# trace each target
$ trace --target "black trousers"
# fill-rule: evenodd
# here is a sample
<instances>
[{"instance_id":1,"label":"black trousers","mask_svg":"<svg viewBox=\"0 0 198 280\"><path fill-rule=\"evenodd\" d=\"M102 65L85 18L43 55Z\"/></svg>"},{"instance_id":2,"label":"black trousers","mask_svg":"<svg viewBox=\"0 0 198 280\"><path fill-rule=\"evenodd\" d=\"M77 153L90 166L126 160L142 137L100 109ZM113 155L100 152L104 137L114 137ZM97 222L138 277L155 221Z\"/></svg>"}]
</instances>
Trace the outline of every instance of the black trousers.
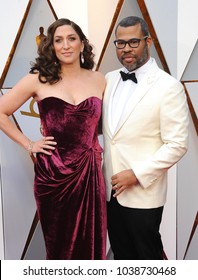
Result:
<instances>
[{"instance_id":1,"label":"black trousers","mask_svg":"<svg viewBox=\"0 0 198 280\"><path fill-rule=\"evenodd\" d=\"M123 207L118 203L116 198L112 197L110 202L107 203L107 208L108 230L109 237L111 248L113 252L115 260L163 260L163 247L159 231L163 210L163 206L158 208L146 209L142 209Z\"/></svg>"}]
</instances>

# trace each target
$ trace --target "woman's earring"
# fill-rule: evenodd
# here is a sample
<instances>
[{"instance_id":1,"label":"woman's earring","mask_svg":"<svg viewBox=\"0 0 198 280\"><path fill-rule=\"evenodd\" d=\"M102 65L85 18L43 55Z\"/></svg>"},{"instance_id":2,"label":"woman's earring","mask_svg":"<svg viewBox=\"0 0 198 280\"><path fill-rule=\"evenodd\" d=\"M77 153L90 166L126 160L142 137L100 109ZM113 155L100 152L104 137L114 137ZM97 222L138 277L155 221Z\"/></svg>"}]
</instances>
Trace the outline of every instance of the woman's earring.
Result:
<instances>
[{"instance_id":1,"label":"woman's earring","mask_svg":"<svg viewBox=\"0 0 198 280\"><path fill-rule=\"evenodd\" d=\"M82 51L81 53L81 57L80 55L81 61L81 63L84 64L84 56Z\"/></svg>"}]
</instances>

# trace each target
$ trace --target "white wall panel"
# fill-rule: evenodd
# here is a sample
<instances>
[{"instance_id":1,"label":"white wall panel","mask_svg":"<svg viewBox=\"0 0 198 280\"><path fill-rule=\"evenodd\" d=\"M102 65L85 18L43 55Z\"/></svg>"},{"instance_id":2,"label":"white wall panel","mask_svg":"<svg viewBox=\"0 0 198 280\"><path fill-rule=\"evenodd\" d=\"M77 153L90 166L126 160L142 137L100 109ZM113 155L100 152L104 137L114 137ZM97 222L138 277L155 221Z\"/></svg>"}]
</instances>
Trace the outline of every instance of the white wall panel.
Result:
<instances>
[{"instance_id":1,"label":"white wall panel","mask_svg":"<svg viewBox=\"0 0 198 280\"><path fill-rule=\"evenodd\" d=\"M178 27L177 22L178 17L177 0L162 0L158 1L154 0L146 0L145 2L148 10L157 35L159 41L164 54L171 73L173 76L177 78L177 29Z\"/></svg>"},{"instance_id":2,"label":"white wall panel","mask_svg":"<svg viewBox=\"0 0 198 280\"><path fill-rule=\"evenodd\" d=\"M0 133L1 161L1 169L2 191L4 232L4 241L5 259L20 259L23 251L32 222L32 217L34 217L35 211L35 203L33 195L33 164L27 152L25 151L6 137L1 131Z\"/></svg>"},{"instance_id":3,"label":"white wall panel","mask_svg":"<svg viewBox=\"0 0 198 280\"><path fill-rule=\"evenodd\" d=\"M95 61L97 62L99 58L110 26L115 12L115 9L119 1L117 0L88 0L88 30L89 30L88 34L90 42L94 45L95 49L95 55L96 53Z\"/></svg>"},{"instance_id":4,"label":"white wall panel","mask_svg":"<svg viewBox=\"0 0 198 280\"><path fill-rule=\"evenodd\" d=\"M177 247L178 253L177 258L181 260L185 258L184 257L190 237L191 233L198 209L198 189L197 185L198 179L198 140L194 125L192 120L190 117L190 126L189 145L189 149L187 153L182 160L178 166L178 178L177 176L178 184L177 211ZM193 259L198 259L198 245ZM194 245L194 243L194 237L192 241Z\"/></svg>"},{"instance_id":5,"label":"white wall panel","mask_svg":"<svg viewBox=\"0 0 198 280\"><path fill-rule=\"evenodd\" d=\"M51 0L51 2L56 13L58 17L59 18L63 18L61 17L67 18L73 21L79 25L82 29L84 33L88 36L88 13L87 0ZM96 0L92 1L95 2L95 1Z\"/></svg>"},{"instance_id":6,"label":"white wall panel","mask_svg":"<svg viewBox=\"0 0 198 280\"><path fill-rule=\"evenodd\" d=\"M196 43L198 39L198 28L197 30L198 22L198 18L197 14L198 8L198 1L196 0L178 0L178 35L177 39L178 45L178 53L177 58L178 62L177 64L178 74L178 78L181 78L188 62L189 58L190 58ZM197 70L196 73L198 73ZM198 59L197 62L198 64Z\"/></svg>"},{"instance_id":7,"label":"white wall panel","mask_svg":"<svg viewBox=\"0 0 198 280\"><path fill-rule=\"evenodd\" d=\"M185 67L185 72L183 73L182 80L184 81L191 80L197 80L198 74L197 66L198 64L198 38L193 50L188 61Z\"/></svg>"},{"instance_id":8,"label":"white wall panel","mask_svg":"<svg viewBox=\"0 0 198 280\"><path fill-rule=\"evenodd\" d=\"M9 0L3 1L5 0L0 0L0 21L1 25L0 32L1 43L0 60L0 77L1 75L7 60L9 54L13 43L17 32L24 14L27 4L29 0Z\"/></svg>"},{"instance_id":9,"label":"white wall panel","mask_svg":"<svg viewBox=\"0 0 198 280\"><path fill-rule=\"evenodd\" d=\"M189 96L193 105L193 107L198 118L198 82L196 83L188 83L188 82L185 84L188 91Z\"/></svg>"}]
</instances>

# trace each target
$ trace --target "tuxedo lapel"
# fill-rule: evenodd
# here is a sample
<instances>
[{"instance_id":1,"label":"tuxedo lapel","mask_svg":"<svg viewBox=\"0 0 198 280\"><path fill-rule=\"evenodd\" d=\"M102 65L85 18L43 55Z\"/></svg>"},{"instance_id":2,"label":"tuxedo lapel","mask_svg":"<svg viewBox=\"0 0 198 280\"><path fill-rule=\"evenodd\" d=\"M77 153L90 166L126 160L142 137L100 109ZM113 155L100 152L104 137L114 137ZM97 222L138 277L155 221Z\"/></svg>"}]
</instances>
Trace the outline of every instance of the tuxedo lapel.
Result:
<instances>
[{"instance_id":1,"label":"tuxedo lapel","mask_svg":"<svg viewBox=\"0 0 198 280\"><path fill-rule=\"evenodd\" d=\"M114 134L116 134L127 120L134 110L137 105L147 93L152 86L157 77L156 73L159 68L155 62L153 62L153 64L150 69L149 71L143 78L137 86L135 91L131 96L131 97L128 102L124 113L119 121Z\"/></svg>"}]
</instances>

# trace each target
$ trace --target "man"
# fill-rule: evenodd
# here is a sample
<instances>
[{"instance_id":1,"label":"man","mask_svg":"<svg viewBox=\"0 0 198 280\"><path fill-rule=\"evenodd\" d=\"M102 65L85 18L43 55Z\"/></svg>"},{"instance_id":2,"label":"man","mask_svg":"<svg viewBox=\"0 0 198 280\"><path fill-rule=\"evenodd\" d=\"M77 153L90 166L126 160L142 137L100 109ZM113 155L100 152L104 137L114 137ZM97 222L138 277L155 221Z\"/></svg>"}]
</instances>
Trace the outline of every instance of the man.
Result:
<instances>
[{"instance_id":1,"label":"man","mask_svg":"<svg viewBox=\"0 0 198 280\"><path fill-rule=\"evenodd\" d=\"M184 91L181 83L158 67L154 59L150 57L150 50L152 42L146 22L140 18L131 16L121 20L115 31L116 38L114 42L118 59L124 67L106 74L107 84L103 104L104 165L103 166L107 189L108 209L108 230L111 247L114 254L114 259L159 259L163 259L163 247L159 231L164 205L166 200L167 184L167 170L181 159L187 150L188 126L188 108ZM134 81L126 79L126 72L132 72Z\"/></svg>"}]
</instances>

